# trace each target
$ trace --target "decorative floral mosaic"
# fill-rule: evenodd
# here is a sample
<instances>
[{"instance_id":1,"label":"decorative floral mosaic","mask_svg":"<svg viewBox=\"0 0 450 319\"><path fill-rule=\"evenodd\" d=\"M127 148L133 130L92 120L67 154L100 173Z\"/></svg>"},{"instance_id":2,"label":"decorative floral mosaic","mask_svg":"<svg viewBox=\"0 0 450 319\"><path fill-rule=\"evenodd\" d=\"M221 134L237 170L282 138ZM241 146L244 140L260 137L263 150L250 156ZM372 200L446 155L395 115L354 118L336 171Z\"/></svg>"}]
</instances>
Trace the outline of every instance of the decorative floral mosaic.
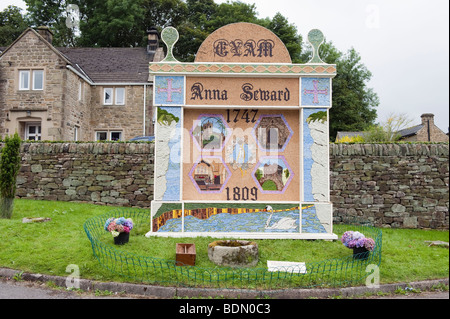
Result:
<instances>
[{"instance_id":1,"label":"decorative floral mosaic","mask_svg":"<svg viewBox=\"0 0 450 319\"><path fill-rule=\"evenodd\" d=\"M155 159L155 177L158 187L155 188L155 198L161 200L167 200L171 201L180 200L181 162L181 115L182 107L159 107L157 110L157 119L156 128L158 132L158 138L156 141L156 149L159 155Z\"/></svg>"},{"instance_id":2,"label":"decorative floral mosaic","mask_svg":"<svg viewBox=\"0 0 450 319\"><path fill-rule=\"evenodd\" d=\"M199 193L221 193L223 190L231 175L231 171L220 156L201 156L196 162L189 173L189 177Z\"/></svg>"},{"instance_id":3,"label":"decorative floral mosaic","mask_svg":"<svg viewBox=\"0 0 450 319\"><path fill-rule=\"evenodd\" d=\"M316 205L304 204L300 213L299 207L294 207L290 209L268 211L264 209L228 208L216 208L186 209L184 212L184 221L181 209L177 209L166 212L153 220L153 231L158 232L248 232L275 233L296 233L300 232L300 223L302 233L327 233L323 223L319 219L316 212Z\"/></svg>"},{"instance_id":4,"label":"decorative floral mosaic","mask_svg":"<svg viewBox=\"0 0 450 319\"><path fill-rule=\"evenodd\" d=\"M331 106L331 82L329 78L301 78L301 106Z\"/></svg>"},{"instance_id":5,"label":"decorative floral mosaic","mask_svg":"<svg viewBox=\"0 0 450 319\"><path fill-rule=\"evenodd\" d=\"M166 105L184 105L184 76L155 76L155 86L154 90L155 94L155 106Z\"/></svg>"},{"instance_id":6,"label":"decorative floral mosaic","mask_svg":"<svg viewBox=\"0 0 450 319\"><path fill-rule=\"evenodd\" d=\"M224 64L202 63L177 63L150 63L149 70L153 73L198 73L227 74L275 74L279 75L300 74L317 74L336 75L336 65L308 65L292 64L288 65L284 64Z\"/></svg>"},{"instance_id":7,"label":"decorative floral mosaic","mask_svg":"<svg viewBox=\"0 0 450 319\"><path fill-rule=\"evenodd\" d=\"M263 194L272 194L283 193L288 186L293 177L292 169L291 169L284 156L280 155L276 156L265 156L261 158L259 162L256 166L252 176L255 182L258 186Z\"/></svg>"}]
</instances>

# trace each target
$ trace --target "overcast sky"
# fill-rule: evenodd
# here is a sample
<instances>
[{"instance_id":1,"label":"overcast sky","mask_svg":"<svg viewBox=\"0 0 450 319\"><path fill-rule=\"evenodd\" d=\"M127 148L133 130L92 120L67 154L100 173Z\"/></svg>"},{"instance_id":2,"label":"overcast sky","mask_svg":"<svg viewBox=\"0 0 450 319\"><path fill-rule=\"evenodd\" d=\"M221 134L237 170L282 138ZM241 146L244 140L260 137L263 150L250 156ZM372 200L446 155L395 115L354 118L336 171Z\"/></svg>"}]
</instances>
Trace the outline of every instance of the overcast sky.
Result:
<instances>
[{"instance_id":1,"label":"overcast sky","mask_svg":"<svg viewBox=\"0 0 450 319\"><path fill-rule=\"evenodd\" d=\"M424 113L435 113L435 124L447 134L449 125L449 0L443 0L277 0L240 0L246 3L255 4L260 18L273 17L275 13L279 12L298 28L299 33L306 39L308 31L315 28L321 29L328 41L332 41L339 50L345 52L352 47L361 54L362 61L374 76L368 85L379 95L378 120L383 122L390 113L405 113L412 121L411 125L420 124L420 115ZM27 8L22 0L0 0L0 11L11 4ZM214 0L219 4L227 0Z\"/></svg>"}]
</instances>

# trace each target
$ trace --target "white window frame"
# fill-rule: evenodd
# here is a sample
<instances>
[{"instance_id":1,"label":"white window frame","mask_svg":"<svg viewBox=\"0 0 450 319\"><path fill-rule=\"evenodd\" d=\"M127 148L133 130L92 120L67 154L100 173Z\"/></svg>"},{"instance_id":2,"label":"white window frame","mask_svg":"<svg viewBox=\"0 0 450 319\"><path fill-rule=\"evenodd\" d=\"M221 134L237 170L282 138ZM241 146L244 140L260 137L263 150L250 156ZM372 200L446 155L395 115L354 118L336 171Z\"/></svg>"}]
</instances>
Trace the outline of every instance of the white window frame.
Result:
<instances>
[{"instance_id":1,"label":"white window frame","mask_svg":"<svg viewBox=\"0 0 450 319\"><path fill-rule=\"evenodd\" d=\"M104 133L106 134L106 138L105 141L106 141L108 140L108 131L100 130L102 131L95 131L95 141L104 141L104 140L103 140L99 139L99 134Z\"/></svg>"},{"instance_id":2,"label":"white window frame","mask_svg":"<svg viewBox=\"0 0 450 319\"><path fill-rule=\"evenodd\" d=\"M32 70L32 90L37 91L42 91L44 88L44 70L42 69L34 69L36 70ZM36 88L36 75L38 72L42 74L42 87L40 88Z\"/></svg>"},{"instance_id":3,"label":"white window frame","mask_svg":"<svg viewBox=\"0 0 450 319\"><path fill-rule=\"evenodd\" d=\"M79 81L78 96L78 101L81 101L82 99L83 84L81 80Z\"/></svg>"},{"instance_id":4,"label":"white window frame","mask_svg":"<svg viewBox=\"0 0 450 319\"><path fill-rule=\"evenodd\" d=\"M114 93L114 88L104 88L103 91L103 105L113 105ZM106 95L107 91L110 91L110 102L107 103L106 100Z\"/></svg>"},{"instance_id":5,"label":"white window frame","mask_svg":"<svg viewBox=\"0 0 450 319\"><path fill-rule=\"evenodd\" d=\"M107 87L103 88L103 105L125 105L126 97L126 92L125 87L120 87L114 88L110 87ZM118 99L118 92L121 91L123 92L123 99L119 104ZM110 93L110 100L111 100L108 104L106 101L106 94L108 90Z\"/></svg>"},{"instance_id":6,"label":"white window frame","mask_svg":"<svg viewBox=\"0 0 450 319\"><path fill-rule=\"evenodd\" d=\"M42 126L40 122L27 122L25 126L25 139L28 140L31 135L35 137L34 140L36 141L41 140L42 136ZM35 126L37 131L34 133L30 134L29 132L29 128L33 126ZM40 133L38 127L39 127L41 131Z\"/></svg>"},{"instance_id":7,"label":"white window frame","mask_svg":"<svg viewBox=\"0 0 450 319\"><path fill-rule=\"evenodd\" d=\"M123 139L123 132L121 131L110 131L109 138L110 141L113 141L112 134L115 133L119 133L120 135L119 139L114 141L122 141Z\"/></svg>"},{"instance_id":8,"label":"white window frame","mask_svg":"<svg viewBox=\"0 0 450 319\"><path fill-rule=\"evenodd\" d=\"M99 131L95 131L95 141L113 141L112 136L113 133L119 133L120 135L120 137L118 141L123 141L123 131L121 130L97 130ZM99 138L99 134L102 133L106 134L106 139L104 140L100 140Z\"/></svg>"},{"instance_id":9,"label":"white window frame","mask_svg":"<svg viewBox=\"0 0 450 319\"><path fill-rule=\"evenodd\" d=\"M29 90L30 88L30 70L19 70L19 90ZM25 84L23 79L23 75L26 74L28 78L28 79L26 82L26 87L23 85Z\"/></svg>"},{"instance_id":10,"label":"white window frame","mask_svg":"<svg viewBox=\"0 0 450 319\"><path fill-rule=\"evenodd\" d=\"M125 88L115 88L115 105L125 105ZM123 92L122 99L122 100L119 104L118 99L118 92L121 91Z\"/></svg>"},{"instance_id":11,"label":"white window frame","mask_svg":"<svg viewBox=\"0 0 450 319\"><path fill-rule=\"evenodd\" d=\"M74 136L73 140L76 141L78 141L79 137L79 133L80 127L75 125L74 128Z\"/></svg>"}]
</instances>

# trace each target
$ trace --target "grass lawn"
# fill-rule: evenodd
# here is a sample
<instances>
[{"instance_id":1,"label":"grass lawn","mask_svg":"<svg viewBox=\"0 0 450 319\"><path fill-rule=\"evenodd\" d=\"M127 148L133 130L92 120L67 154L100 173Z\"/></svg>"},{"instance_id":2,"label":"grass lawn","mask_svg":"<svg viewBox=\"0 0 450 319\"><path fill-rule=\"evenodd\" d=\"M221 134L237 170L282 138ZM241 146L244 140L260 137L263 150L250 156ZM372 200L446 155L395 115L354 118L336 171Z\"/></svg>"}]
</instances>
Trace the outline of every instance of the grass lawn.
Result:
<instances>
[{"instance_id":1,"label":"grass lawn","mask_svg":"<svg viewBox=\"0 0 450 319\"><path fill-rule=\"evenodd\" d=\"M12 219L0 219L0 267L16 269L26 272L63 276L67 276L66 267L71 264L78 265L82 278L104 281L125 281L125 279L112 274L101 266L93 255L91 245L83 229L83 224L88 218L104 214L115 209L115 207L63 202L24 200L16 200ZM449 250L438 246L429 247L425 241L449 241L449 231L439 231L403 229L383 229L382 260L380 268L380 283L407 282L430 279L449 277ZM272 240L257 240L260 252L260 260L256 268L265 268L267 260L314 262L351 255L351 251L343 246L340 241ZM207 257L207 245L215 238L147 238L143 236L150 228L141 227L132 230L129 244L122 246L115 246L120 250L124 250L143 256L149 256L173 260L175 259L175 244L180 242L197 244L197 267L214 267ZM49 217L51 221L43 223L22 223L23 217ZM334 225L334 232L339 236L348 229L344 225ZM111 235L106 232L101 240L109 244L114 243Z\"/></svg>"}]
</instances>

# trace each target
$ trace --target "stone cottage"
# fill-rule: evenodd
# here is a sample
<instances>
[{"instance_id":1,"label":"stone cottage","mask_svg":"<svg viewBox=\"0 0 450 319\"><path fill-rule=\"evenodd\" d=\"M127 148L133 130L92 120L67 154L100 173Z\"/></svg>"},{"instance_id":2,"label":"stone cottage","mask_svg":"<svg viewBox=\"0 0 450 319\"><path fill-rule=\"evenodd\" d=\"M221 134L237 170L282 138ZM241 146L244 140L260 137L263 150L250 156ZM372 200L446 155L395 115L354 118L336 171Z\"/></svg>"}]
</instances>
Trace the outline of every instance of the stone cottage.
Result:
<instances>
[{"instance_id":1,"label":"stone cottage","mask_svg":"<svg viewBox=\"0 0 450 319\"><path fill-rule=\"evenodd\" d=\"M163 49L158 46L158 34L156 30L148 30L148 47L100 48L66 48L52 46L53 33L46 27L40 27L35 30L29 27L8 47L0 49L0 137L18 132L22 139L59 141L128 140L136 136L153 135L153 124L152 87L153 81L149 80L148 62L163 60L164 56Z\"/></svg>"},{"instance_id":2,"label":"stone cottage","mask_svg":"<svg viewBox=\"0 0 450 319\"><path fill-rule=\"evenodd\" d=\"M436 126L434 122L434 114L430 113L425 113L421 115L421 124L399 131L398 134L400 134L402 142L403 141L428 142L449 142L449 136Z\"/></svg>"}]
</instances>

